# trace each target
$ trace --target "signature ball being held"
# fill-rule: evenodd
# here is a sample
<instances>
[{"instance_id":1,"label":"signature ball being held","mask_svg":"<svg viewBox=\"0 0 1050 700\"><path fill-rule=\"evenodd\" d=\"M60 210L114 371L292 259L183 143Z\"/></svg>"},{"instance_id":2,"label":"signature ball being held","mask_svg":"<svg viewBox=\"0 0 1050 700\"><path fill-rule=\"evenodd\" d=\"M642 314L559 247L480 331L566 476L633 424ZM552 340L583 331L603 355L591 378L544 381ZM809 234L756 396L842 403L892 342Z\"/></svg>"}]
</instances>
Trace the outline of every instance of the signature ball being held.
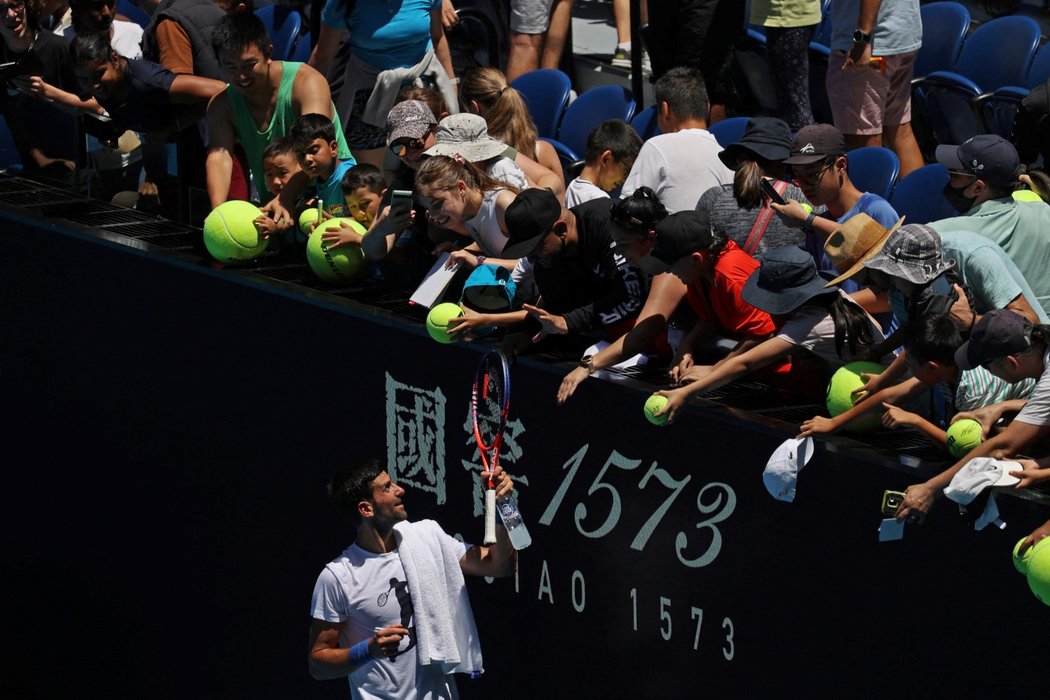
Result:
<instances>
[{"instance_id":1,"label":"signature ball being held","mask_svg":"<svg viewBox=\"0 0 1050 700\"><path fill-rule=\"evenodd\" d=\"M448 302L436 305L428 314L426 321L426 327L429 334L435 341L444 344L451 344L455 339L448 334L448 321L463 315L463 311L458 304Z\"/></svg>"},{"instance_id":2,"label":"signature ball being held","mask_svg":"<svg viewBox=\"0 0 1050 700\"><path fill-rule=\"evenodd\" d=\"M875 362L857 361L846 364L839 368L833 375L828 385L826 396L826 405L831 416L835 417L851 409L854 404L851 393L865 384L861 377L861 373L880 374L884 368ZM864 417L849 424L845 429L854 432L869 432L881 426L881 416L876 413Z\"/></svg>"},{"instance_id":3,"label":"signature ball being held","mask_svg":"<svg viewBox=\"0 0 1050 700\"><path fill-rule=\"evenodd\" d=\"M946 442L949 453L954 457L961 458L983 442L981 425L978 421L971 419L960 419L950 425L946 433Z\"/></svg>"},{"instance_id":4,"label":"signature ball being held","mask_svg":"<svg viewBox=\"0 0 1050 700\"><path fill-rule=\"evenodd\" d=\"M332 284L352 282L364 273L367 263L360 245L347 245L332 249L322 241L322 232L330 228L338 227L344 223L363 236L368 232L355 220L347 218L334 218L317 227L309 237L306 250L308 263L312 270L322 281Z\"/></svg>"},{"instance_id":5,"label":"signature ball being held","mask_svg":"<svg viewBox=\"0 0 1050 700\"><path fill-rule=\"evenodd\" d=\"M644 414L647 420L654 425L662 425L666 423L668 419L668 415L654 415L658 412L663 410L669 402L665 396L657 394L651 394L645 402L643 409Z\"/></svg>"}]
</instances>

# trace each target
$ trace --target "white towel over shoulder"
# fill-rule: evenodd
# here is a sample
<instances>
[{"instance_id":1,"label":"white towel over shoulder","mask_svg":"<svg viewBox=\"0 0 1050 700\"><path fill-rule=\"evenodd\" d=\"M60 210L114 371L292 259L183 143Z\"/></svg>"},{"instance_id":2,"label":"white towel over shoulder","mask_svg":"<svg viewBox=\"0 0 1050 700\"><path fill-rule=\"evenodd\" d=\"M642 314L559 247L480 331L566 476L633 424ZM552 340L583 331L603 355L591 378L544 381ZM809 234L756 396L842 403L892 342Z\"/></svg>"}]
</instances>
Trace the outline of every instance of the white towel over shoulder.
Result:
<instances>
[{"instance_id":1,"label":"white towel over shoulder","mask_svg":"<svg viewBox=\"0 0 1050 700\"><path fill-rule=\"evenodd\" d=\"M446 673L461 672L476 676L483 672L482 654L476 626L459 561L463 553L462 545L447 535L434 520L425 520L413 523L398 523L394 528L399 554L405 569L408 587L413 604L419 658L422 665L440 664Z\"/></svg>"}]
</instances>

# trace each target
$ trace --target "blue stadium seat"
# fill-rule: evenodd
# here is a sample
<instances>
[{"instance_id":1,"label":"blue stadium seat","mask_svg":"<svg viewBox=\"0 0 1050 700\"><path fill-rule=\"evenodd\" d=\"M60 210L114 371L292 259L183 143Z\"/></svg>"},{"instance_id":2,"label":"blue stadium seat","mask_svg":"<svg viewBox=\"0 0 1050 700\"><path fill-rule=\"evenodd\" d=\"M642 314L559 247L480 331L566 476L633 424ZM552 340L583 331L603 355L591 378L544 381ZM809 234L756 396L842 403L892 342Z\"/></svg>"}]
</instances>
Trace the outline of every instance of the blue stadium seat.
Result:
<instances>
[{"instance_id":1,"label":"blue stadium seat","mask_svg":"<svg viewBox=\"0 0 1050 700\"><path fill-rule=\"evenodd\" d=\"M266 27L273 46L272 59L277 60L290 60L301 29L302 18L294 8L281 5L271 5L256 10L255 14L261 19Z\"/></svg>"},{"instance_id":2,"label":"blue stadium seat","mask_svg":"<svg viewBox=\"0 0 1050 700\"><path fill-rule=\"evenodd\" d=\"M634 115L636 103L630 90L617 85L603 85L583 92L565 111L558 133L557 139L545 139L553 144L567 173L580 161L586 149L587 140L592 130L605 121L611 119L621 119L629 122Z\"/></svg>"},{"instance_id":3,"label":"blue stadium seat","mask_svg":"<svg viewBox=\"0 0 1050 700\"><path fill-rule=\"evenodd\" d=\"M708 130L713 134L720 145L724 148L731 144L736 143L740 140L751 117L732 117L720 121L708 127Z\"/></svg>"},{"instance_id":4,"label":"blue stadium seat","mask_svg":"<svg viewBox=\"0 0 1050 700\"><path fill-rule=\"evenodd\" d=\"M650 106L637 113L631 120L631 124L639 134L643 140L647 140L651 137L662 133L658 125L656 117L656 110L654 106Z\"/></svg>"},{"instance_id":5,"label":"blue stadium seat","mask_svg":"<svg viewBox=\"0 0 1050 700\"><path fill-rule=\"evenodd\" d=\"M311 35L308 32L297 39L291 56L288 60L305 63L309 60L312 51L311 40Z\"/></svg>"},{"instance_id":6,"label":"blue stadium seat","mask_svg":"<svg viewBox=\"0 0 1050 700\"><path fill-rule=\"evenodd\" d=\"M848 170L851 181L862 192L869 192L880 196L888 200L898 178L900 170L900 163L898 157L892 150L877 146L861 147L851 151L846 154L849 166Z\"/></svg>"},{"instance_id":7,"label":"blue stadium seat","mask_svg":"<svg viewBox=\"0 0 1050 700\"><path fill-rule=\"evenodd\" d=\"M906 217L906 223L918 223L923 224L957 215L957 213L942 195L942 190L948 182L948 168L938 163L934 163L914 170L896 184L889 199L890 203L898 214Z\"/></svg>"},{"instance_id":8,"label":"blue stadium seat","mask_svg":"<svg viewBox=\"0 0 1050 700\"><path fill-rule=\"evenodd\" d=\"M520 76L509 84L522 95L536 126L539 136L556 139L563 115L568 105L572 86L568 75L557 69L538 69Z\"/></svg>"},{"instance_id":9,"label":"blue stadium seat","mask_svg":"<svg viewBox=\"0 0 1050 700\"><path fill-rule=\"evenodd\" d=\"M149 26L151 19L148 13L143 10L129 0L118 0L116 8L118 13L124 15L128 20L137 24L144 29Z\"/></svg>"},{"instance_id":10,"label":"blue stadium seat","mask_svg":"<svg viewBox=\"0 0 1050 700\"><path fill-rule=\"evenodd\" d=\"M1031 90L1044 84L1050 79L1050 50L1045 45L1037 52L1023 86L1006 86L974 98L973 105L979 116L985 131L1010 139L1016 115L1022 101Z\"/></svg>"},{"instance_id":11,"label":"blue stadium seat","mask_svg":"<svg viewBox=\"0 0 1050 700\"><path fill-rule=\"evenodd\" d=\"M970 14L966 7L956 2L935 2L922 5L920 9L923 29L922 45L916 57L914 75L920 77L936 71L951 71L958 61L970 26Z\"/></svg>"},{"instance_id":12,"label":"blue stadium seat","mask_svg":"<svg viewBox=\"0 0 1050 700\"><path fill-rule=\"evenodd\" d=\"M1021 16L1005 16L990 21L978 27L966 40L954 72L935 71L916 81L924 106L924 111L936 140L940 143L959 144L984 130L973 104L974 99L985 93L1007 86L1024 85L1041 37L1039 25L1030 18Z\"/></svg>"}]
</instances>

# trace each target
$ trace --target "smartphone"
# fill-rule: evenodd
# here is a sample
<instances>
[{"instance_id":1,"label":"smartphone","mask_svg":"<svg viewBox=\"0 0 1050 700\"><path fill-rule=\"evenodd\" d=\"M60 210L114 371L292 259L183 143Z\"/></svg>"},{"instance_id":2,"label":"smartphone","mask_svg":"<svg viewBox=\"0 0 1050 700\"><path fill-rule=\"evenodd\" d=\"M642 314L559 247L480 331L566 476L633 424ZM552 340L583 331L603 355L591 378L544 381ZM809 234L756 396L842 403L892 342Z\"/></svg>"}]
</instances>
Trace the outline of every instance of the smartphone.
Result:
<instances>
[{"instance_id":1,"label":"smartphone","mask_svg":"<svg viewBox=\"0 0 1050 700\"><path fill-rule=\"evenodd\" d=\"M413 195L412 191L404 190L394 190L391 196L390 204L392 208L400 206L412 206L413 202Z\"/></svg>"},{"instance_id":2,"label":"smartphone","mask_svg":"<svg viewBox=\"0 0 1050 700\"><path fill-rule=\"evenodd\" d=\"M780 205L786 205L787 203L781 195L776 190L771 181L763 177L760 182L760 186L764 194L771 199L771 201Z\"/></svg>"},{"instance_id":3,"label":"smartphone","mask_svg":"<svg viewBox=\"0 0 1050 700\"><path fill-rule=\"evenodd\" d=\"M902 492L890 490L886 490L883 494L882 501L882 514L885 516L895 516L906 495Z\"/></svg>"}]
</instances>

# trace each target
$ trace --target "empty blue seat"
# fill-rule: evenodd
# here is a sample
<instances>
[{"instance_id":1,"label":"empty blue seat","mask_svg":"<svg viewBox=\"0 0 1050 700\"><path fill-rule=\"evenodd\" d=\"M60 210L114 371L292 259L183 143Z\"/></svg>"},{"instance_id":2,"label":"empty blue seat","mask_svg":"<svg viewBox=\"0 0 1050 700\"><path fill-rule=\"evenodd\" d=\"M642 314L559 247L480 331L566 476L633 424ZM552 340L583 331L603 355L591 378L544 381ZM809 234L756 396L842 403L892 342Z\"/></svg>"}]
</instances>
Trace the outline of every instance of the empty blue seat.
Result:
<instances>
[{"instance_id":1,"label":"empty blue seat","mask_svg":"<svg viewBox=\"0 0 1050 700\"><path fill-rule=\"evenodd\" d=\"M1044 84L1050 77L1050 50L1045 45L1037 52L1023 86L1006 86L974 98L973 105L979 116L985 131L1010 139L1016 115L1022 101L1031 90Z\"/></svg>"},{"instance_id":2,"label":"empty blue seat","mask_svg":"<svg viewBox=\"0 0 1050 700\"><path fill-rule=\"evenodd\" d=\"M924 166L913 171L897 183L889 200L898 215L906 217L906 223L918 223L923 224L954 216L957 214L941 193L949 179L948 168L938 163Z\"/></svg>"},{"instance_id":3,"label":"empty blue seat","mask_svg":"<svg viewBox=\"0 0 1050 700\"><path fill-rule=\"evenodd\" d=\"M954 71L935 71L916 81L925 113L938 143L961 143L984 130L973 105L974 99L986 92L992 92L1002 87L1024 85L1041 36L1039 25L1030 18L1021 16L1008 16L995 19L981 25L967 38Z\"/></svg>"},{"instance_id":4,"label":"empty blue seat","mask_svg":"<svg viewBox=\"0 0 1050 700\"><path fill-rule=\"evenodd\" d=\"M547 139L555 148L567 173L571 173L574 165L577 165L585 153L587 140L592 130L605 121L612 119L621 119L629 122L634 115L636 103L630 90L617 85L603 85L586 91L568 106L562 119L557 139Z\"/></svg>"},{"instance_id":5,"label":"empty blue seat","mask_svg":"<svg viewBox=\"0 0 1050 700\"><path fill-rule=\"evenodd\" d=\"M271 5L256 10L255 14L263 21L273 45L272 60L290 60L297 39L301 30L302 19L299 13L293 8L281 5Z\"/></svg>"},{"instance_id":6,"label":"empty blue seat","mask_svg":"<svg viewBox=\"0 0 1050 700\"><path fill-rule=\"evenodd\" d=\"M917 54L914 66L914 76L920 77L936 71L951 71L959 60L963 45L970 27L970 13L964 6L956 2L933 2L921 6L920 10L923 28L922 45Z\"/></svg>"},{"instance_id":7,"label":"empty blue seat","mask_svg":"<svg viewBox=\"0 0 1050 700\"><path fill-rule=\"evenodd\" d=\"M569 101L572 86L569 77L558 69L538 69L520 76L509 84L521 94L529 110L540 137L556 138L560 124Z\"/></svg>"},{"instance_id":8,"label":"empty blue seat","mask_svg":"<svg viewBox=\"0 0 1050 700\"><path fill-rule=\"evenodd\" d=\"M311 35L308 32L297 39L291 56L288 60L304 63L308 61L312 52L311 39Z\"/></svg>"},{"instance_id":9,"label":"empty blue seat","mask_svg":"<svg viewBox=\"0 0 1050 700\"><path fill-rule=\"evenodd\" d=\"M736 143L740 140L751 117L734 117L722 120L708 127L708 131L714 135L719 144L724 148L731 144Z\"/></svg>"},{"instance_id":10,"label":"empty blue seat","mask_svg":"<svg viewBox=\"0 0 1050 700\"><path fill-rule=\"evenodd\" d=\"M650 106L637 113L631 120L631 125L639 134L643 140L647 140L651 137L662 133L658 125L656 117L656 110L654 106Z\"/></svg>"},{"instance_id":11,"label":"empty blue seat","mask_svg":"<svg viewBox=\"0 0 1050 700\"><path fill-rule=\"evenodd\" d=\"M869 192L880 196L888 200L897 182L900 170L899 158L892 150L877 146L861 147L851 151L846 154L848 162L848 170L851 181L862 192Z\"/></svg>"}]
</instances>

